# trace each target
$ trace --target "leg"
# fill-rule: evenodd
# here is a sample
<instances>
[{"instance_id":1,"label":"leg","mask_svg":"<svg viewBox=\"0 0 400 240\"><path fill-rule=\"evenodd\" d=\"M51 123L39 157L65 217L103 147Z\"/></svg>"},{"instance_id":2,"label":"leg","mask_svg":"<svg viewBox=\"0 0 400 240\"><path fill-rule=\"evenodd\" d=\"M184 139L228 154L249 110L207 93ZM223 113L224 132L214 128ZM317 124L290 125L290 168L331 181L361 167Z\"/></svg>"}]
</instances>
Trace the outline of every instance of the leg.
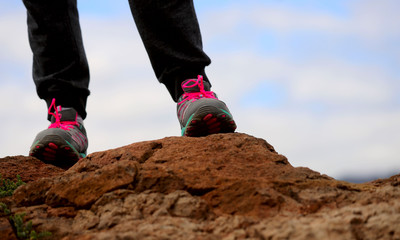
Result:
<instances>
[{"instance_id":1,"label":"leg","mask_svg":"<svg viewBox=\"0 0 400 240\"><path fill-rule=\"evenodd\" d=\"M49 109L48 114L51 124L48 129L44 130L37 135L30 149L30 155L47 162L64 167L68 167L73 164L79 159L85 156L88 145L86 134L82 118L86 117L86 100L88 95L89 73L88 66L83 46L80 27L76 0L23 0L28 12L28 31L30 44L33 54L33 77L39 97L46 101Z\"/></svg>"},{"instance_id":2,"label":"leg","mask_svg":"<svg viewBox=\"0 0 400 240\"><path fill-rule=\"evenodd\" d=\"M138 29L148 54L157 78L161 83L165 84L175 102L183 93L181 83L186 79L195 78L199 75L203 75L205 81L209 82L203 69L212 62L202 49L202 42L200 30L192 0L168 0L163 1L155 0L129 0L132 12Z\"/></svg>"},{"instance_id":3,"label":"leg","mask_svg":"<svg viewBox=\"0 0 400 240\"><path fill-rule=\"evenodd\" d=\"M163 1L153 0L129 0L132 13L150 59L156 75L160 82L164 83L169 91L173 99L178 102L177 109L177 114L181 127L182 135L187 136L202 136L217 133L221 133L234 132L236 125L226 105L217 98L216 94L210 91L211 84L205 75L204 68L211 62L208 56L203 52L200 30L192 0L167 0Z\"/></svg>"},{"instance_id":4,"label":"leg","mask_svg":"<svg viewBox=\"0 0 400 240\"><path fill-rule=\"evenodd\" d=\"M89 71L82 40L76 0L23 0L27 10L28 18L28 31L30 44L33 54L33 77L39 97L47 102L49 108L53 98L57 98L57 104L66 107L71 107L77 110L80 115L84 118L86 117L86 100L89 93L88 87L89 83Z\"/></svg>"}]
</instances>

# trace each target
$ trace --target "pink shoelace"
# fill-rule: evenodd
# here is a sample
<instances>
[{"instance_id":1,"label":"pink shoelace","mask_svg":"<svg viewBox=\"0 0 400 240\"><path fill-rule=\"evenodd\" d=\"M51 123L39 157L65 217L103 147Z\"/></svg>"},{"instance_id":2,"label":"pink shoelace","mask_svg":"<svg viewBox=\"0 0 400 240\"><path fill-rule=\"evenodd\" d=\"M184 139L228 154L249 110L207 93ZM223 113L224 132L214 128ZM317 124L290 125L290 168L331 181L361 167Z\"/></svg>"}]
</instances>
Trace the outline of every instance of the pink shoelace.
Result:
<instances>
[{"instance_id":1,"label":"pink shoelace","mask_svg":"<svg viewBox=\"0 0 400 240\"><path fill-rule=\"evenodd\" d=\"M76 126L78 126L78 125L77 121L62 121L61 123L61 114L58 112L62 110L62 107L60 106L56 107L55 102L55 97L54 99L53 97L52 102L48 110L48 114L49 114L55 117L55 122L51 124L48 128L60 128L60 129L68 131L69 129L73 128L74 124ZM51 111L52 107L54 108L54 112Z\"/></svg>"},{"instance_id":2,"label":"pink shoelace","mask_svg":"<svg viewBox=\"0 0 400 240\"><path fill-rule=\"evenodd\" d=\"M198 85L200 91L198 92L188 92L190 93L185 92L182 96L182 101L181 101L177 104L181 104L184 102L188 100L195 100L203 98L212 98L216 99L215 95L214 94L212 91L205 91L204 86L203 76L202 75L198 75L198 79L191 79L183 84L182 83L182 88L190 88L195 86Z\"/></svg>"}]
</instances>

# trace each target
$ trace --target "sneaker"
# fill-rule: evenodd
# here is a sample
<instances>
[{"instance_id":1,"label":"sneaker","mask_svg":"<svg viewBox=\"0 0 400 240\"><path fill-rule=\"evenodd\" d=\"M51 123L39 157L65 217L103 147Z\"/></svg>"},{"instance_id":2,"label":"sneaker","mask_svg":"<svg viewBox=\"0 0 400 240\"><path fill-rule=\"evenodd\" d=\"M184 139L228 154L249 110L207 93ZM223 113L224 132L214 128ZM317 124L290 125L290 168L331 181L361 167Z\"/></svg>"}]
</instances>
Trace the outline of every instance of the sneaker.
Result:
<instances>
[{"instance_id":1,"label":"sneaker","mask_svg":"<svg viewBox=\"0 0 400 240\"><path fill-rule=\"evenodd\" d=\"M210 84L203 81L203 77L199 74L198 79L189 79L184 81L181 85L184 93L178 100L177 111L178 118L181 126L181 132L182 136L204 136L217 133L225 133L234 132L236 128L236 125L231 114L228 109L225 103L219 100L214 92L210 91Z\"/></svg>"},{"instance_id":2,"label":"sneaker","mask_svg":"<svg viewBox=\"0 0 400 240\"><path fill-rule=\"evenodd\" d=\"M72 108L68 108L64 109L60 106L56 107L54 98L48 111L51 116L52 114L51 124L47 129L40 132L36 137L30 149L29 155L37 158L43 161L62 166L68 165L71 166L80 159L86 156L86 152L88 145L88 140L86 135L86 131L82 123L84 121L78 121L78 113ZM54 108L54 113L52 112L52 108Z\"/></svg>"}]
</instances>

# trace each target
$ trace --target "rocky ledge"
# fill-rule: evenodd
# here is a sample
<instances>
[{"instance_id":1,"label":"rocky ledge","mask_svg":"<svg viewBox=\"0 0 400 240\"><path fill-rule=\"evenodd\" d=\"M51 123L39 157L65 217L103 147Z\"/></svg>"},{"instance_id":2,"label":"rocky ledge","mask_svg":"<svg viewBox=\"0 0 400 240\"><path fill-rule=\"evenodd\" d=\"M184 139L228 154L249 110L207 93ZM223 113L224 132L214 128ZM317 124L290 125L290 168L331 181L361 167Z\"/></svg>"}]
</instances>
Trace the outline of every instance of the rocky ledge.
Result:
<instances>
[{"instance_id":1,"label":"rocky ledge","mask_svg":"<svg viewBox=\"0 0 400 240\"><path fill-rule=\"evenodd\" d=\"M304 167L292 167L285 156L279 154L265 140L239 133L229 134L218 134L200 138L178 137L168 137L163 139L136 143L116 149L91 154L67 170L50 165L31 157L19 156L0 159L0 172L4 178L14 178L18 173L27 184L20 186L12 196L0 199L10 208L11 214L26 213L24 221L31 221L36 232L47 231L52 232L51 239L260 239L400 239L400 175L363 184L353 184L337 180ZM16 239L15 232L4 213L0 219L0 239Z\"/></svg>"}]
</instances>

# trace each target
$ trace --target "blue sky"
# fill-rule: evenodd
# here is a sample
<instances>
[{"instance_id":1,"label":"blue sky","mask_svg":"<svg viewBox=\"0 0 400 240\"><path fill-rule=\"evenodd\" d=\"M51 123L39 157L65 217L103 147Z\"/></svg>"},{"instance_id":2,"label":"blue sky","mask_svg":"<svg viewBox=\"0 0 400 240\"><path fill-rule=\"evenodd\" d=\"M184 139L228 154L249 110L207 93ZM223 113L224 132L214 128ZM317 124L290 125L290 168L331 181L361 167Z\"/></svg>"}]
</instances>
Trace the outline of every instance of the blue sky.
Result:
<instances>
[{"instance_id":1,"label":"blue sky","mask_svg":"<svg viewBox=\"0 0 400 240\"><path fill-rule=\"evenodd\" d=\"M213 62L206 70L213 84L213 89L229 106L238 124L238 130L267 140L295 166L304 166L337 178L350 175L357 176L383 176L400 171L400 48L400 17L398 13L400 2L395 0L300 0L220 1L202 0L195 3L203 37L204 49ZM176 119L175 107L163 86L157 83L131 16L127 1L80 0L79 7L84 41L91 70L91 95L88 101L88 117L85 122L90 138L89 153L117 147L139 141L179 135L179 125ZM45 104L36 97L31 75L31 54L27 40L25 10L21 1L0 0L0 32L0 106L2 121L0 128L0 157L11 155L26 155L32 140L37 132L47 127Z\"/></svg>"}]
</instances>

